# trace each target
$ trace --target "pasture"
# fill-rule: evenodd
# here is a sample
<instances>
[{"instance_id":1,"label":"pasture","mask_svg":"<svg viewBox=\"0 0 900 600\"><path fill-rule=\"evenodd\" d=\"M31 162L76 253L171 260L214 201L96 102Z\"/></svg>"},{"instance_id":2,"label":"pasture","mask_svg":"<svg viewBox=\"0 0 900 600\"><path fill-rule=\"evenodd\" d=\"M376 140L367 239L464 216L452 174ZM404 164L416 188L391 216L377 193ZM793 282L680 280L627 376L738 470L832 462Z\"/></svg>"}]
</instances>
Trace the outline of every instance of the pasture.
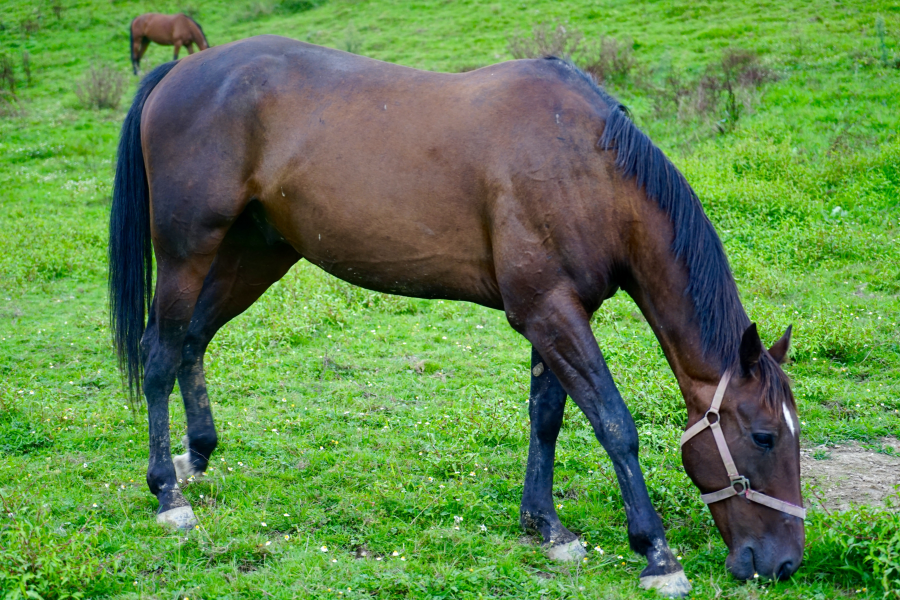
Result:
<instances>
[{"instance_id":1,"label":"pasture","mask_svg":"<svg viewBox=\"0 0 900 600\"><path fill-rule=\"evenodd\" d=\"M897 483L900 422L900 115L900 7L889 1L755 3L660 1L548 2L261 0L194 4L51 0L28 3L0 0L0 85L0 398L0 598L399 598L655 598L635 585L644 561L628 549L621 496L612 469L583 415L569 402L558 448L554 494L562 521L588 544L588 558L579 565L553 564L517 525L528 439L529 344L509 328L502 313L468 304L388 296L353 288L302 262L213 340L205 363L220 442L206 477L183 486L201 525L187 535L160 529L153 520L156 501L146 488L146 409L127 403L111 346L106 303L106 237L117 135L137 80L130 75L128 22L146 10L192 13L213 46L260 33L274 33L423 69L462 71L512 58L511 42L533 39L533 30L579 32L585 44L606 36L631 43L633 66L610 75L608 89L630 107L635 120L685 173L722 239L748 313L768 345L793 323L790 374L797 399L806 464L823 474L845 447L863 450L847 470L865 473L868 454L885 474L884 490ZM895 495L858 505L858 496L806 478L807 536L804 565L789 582L735 582L723 568L727 549L681 465L677 444L686 420L681 394L655 338L632 301L620 292L593 316L594 332L639 429L642 463L652 498L698 597L900 598L900 498ZM702 78L734 50L752 51L769 76L710 109L697 104ZM95 77L124 81L121 105L101 108L85 106L85 77L93 65ZM144 71L171 58L171 48L151 45L143 60ZM179 440L186 424L176 391L171 403L173 440Z\"/></svg>"}]
</instances>

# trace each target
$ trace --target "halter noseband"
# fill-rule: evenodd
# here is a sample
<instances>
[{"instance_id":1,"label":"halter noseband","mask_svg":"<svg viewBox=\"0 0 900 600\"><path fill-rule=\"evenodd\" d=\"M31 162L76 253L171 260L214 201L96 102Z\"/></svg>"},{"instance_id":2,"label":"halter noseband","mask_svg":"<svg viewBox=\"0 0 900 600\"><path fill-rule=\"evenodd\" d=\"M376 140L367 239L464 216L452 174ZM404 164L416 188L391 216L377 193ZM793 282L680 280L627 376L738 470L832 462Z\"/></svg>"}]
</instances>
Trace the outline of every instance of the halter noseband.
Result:
<instances>
[{"instance_id":1,"label":"halter noseband","mask_svg":"<svg viewBox=\"0 0 900 600\"><path fill-rule=\"evenodd\" d=\"M749 480L744 476L739 474L730 452L720 425L719 409L723 400L725 391L732 375L731 370L727 370L722 377L715 392L710 408L700 420L685 431L679 444L682 448L686 442L708 427L711 429L718 449L731 482L730 486L718 491L701 495L702 502L709 504L735 496L743 496L749 500L802 519L806 518L806 509L772 497L751 489ZM715 420L710 420L711 416L715 416Z\"/></svg>"}]
</instances>

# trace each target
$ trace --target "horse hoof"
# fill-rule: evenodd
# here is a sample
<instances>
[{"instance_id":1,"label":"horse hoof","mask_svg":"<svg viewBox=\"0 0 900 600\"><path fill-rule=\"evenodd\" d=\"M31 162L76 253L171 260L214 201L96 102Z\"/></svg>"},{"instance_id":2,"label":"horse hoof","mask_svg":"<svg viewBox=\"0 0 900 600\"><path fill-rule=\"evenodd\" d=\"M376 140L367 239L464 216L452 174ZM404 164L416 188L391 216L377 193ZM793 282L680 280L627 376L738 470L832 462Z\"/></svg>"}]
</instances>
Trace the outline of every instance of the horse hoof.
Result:
<instances>
[{"instance_id":1,"label":"horse hoof","mask_svg":"<svg viewBox=\"0 0 900 600\"><path fill-rule=\"evenodd\" d=\"M198 522L190 506L186 505L173 508L164 512L158 513L156 517L157 523L164 526L182 530L189 530L194 528Z\"/></svg>"},{"instance_id":2,"label":"horse hoof","mask_svg":"<svg viewBox=\"0 0 900 600\"><path fill-rule=\"evenodd\" d=\"M568 562L579 561L586 556L586 552L578 538L567 543L555 544L551 542L546 551L547 557L554 561L563 562Z\"/></svg>"},{"instance_id":3,"label":"horse hoof","mask_svg":"<svg viewBox=\"0 0 900 600\"><path fill-rule=\"evenodd\" d=\"M682 569L674 573L663 575L653 575L640 578L640 588L647 590L655 589L661 596L669 598L683 598L692 590L692 586L686 577Z\"/></svg>"}]
</instances>

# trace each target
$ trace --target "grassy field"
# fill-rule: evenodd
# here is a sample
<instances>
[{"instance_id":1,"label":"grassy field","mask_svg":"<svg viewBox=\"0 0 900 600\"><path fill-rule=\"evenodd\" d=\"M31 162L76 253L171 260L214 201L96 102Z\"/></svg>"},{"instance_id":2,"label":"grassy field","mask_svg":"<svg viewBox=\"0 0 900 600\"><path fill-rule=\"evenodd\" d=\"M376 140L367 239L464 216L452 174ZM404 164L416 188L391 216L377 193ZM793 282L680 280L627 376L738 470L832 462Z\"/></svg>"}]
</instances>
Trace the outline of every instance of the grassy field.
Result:
<instances>
[{"instance_id":1,"label":"grassy field","mask_svg":"<svg viewBox=\"0 0 900 600\"><path fill-rule=\"evenodd\" d=\"M509 59L508 41L542 23L563 22L592 40L602 35L632 40L637 69L611 86L645 129L687 175L723 239L749 314L770 344L793 322L792 376L806 446L857 440L876 451L891 452L881 441L900 432L900 103L900 3L884 0L746 2L673 0L533 2L217 0L201 3L64 0L0 0L0 52L12 65L17 98L0 119L0 598L625 598L654 597L635 586L644 561L628 550L622 505L612 468L582 415L570 403L558 449L555 488L561 519L593 549L582 566L553 565L517 526L527 446L528 343L511 331L501 313L466 304L390 297L350 287L303 263L213 341L205 364L221 441L207 478L185 487L202 527L186 537L162 530L152 521L156 503L144 484L147 438L145 412L131 410L123 394L110 342L105 294L106 230L118 130L137 79L130 76L127 24L142 11L192 11L214 45L260 33L276 33L425 69L458 71ZM726 548L680 464L677 442L686 417L678 388L652 333L632 302L619 294L594 316L595 333L641 432L641 455L652 498L699 597L764 598L900 597L900 513L872 506L835 514L812 502L804 566L789 583L736 582L724 571ZM719 134L722 115L661 110L655 94L673 74L693 82L727 49L752 49L778 77L749 98L740 119ZM91 65L109 65L128 81L120 108L96 110L81 106L74 89ZM170 48L150 46L144 69L169 59ZM184 431L184 412L173 396L173 440Z\"/></svg>"}]
</instances>

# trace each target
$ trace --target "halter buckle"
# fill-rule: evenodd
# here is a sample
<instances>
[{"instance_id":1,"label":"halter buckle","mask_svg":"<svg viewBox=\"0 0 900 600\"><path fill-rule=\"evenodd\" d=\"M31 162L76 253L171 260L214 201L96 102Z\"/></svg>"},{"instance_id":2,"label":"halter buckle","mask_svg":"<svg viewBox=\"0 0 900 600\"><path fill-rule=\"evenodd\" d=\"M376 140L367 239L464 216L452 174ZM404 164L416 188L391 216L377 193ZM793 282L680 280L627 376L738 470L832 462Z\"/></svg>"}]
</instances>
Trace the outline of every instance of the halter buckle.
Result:
<instances>
[{"instance_id":1,"label":"halter buckle","mask_svg":"<svg viewBox=\"0 0 900 600\"><path fill-rule=\"evenodd\" d=\"M734 488L738 495L742 495L746 496L747 492L751 490L749 481L744 475L740 475L737 477L732 479L731 484L732 488ZM738 490L736 486L742 486Z\"/></svg>"}]
</instances>

